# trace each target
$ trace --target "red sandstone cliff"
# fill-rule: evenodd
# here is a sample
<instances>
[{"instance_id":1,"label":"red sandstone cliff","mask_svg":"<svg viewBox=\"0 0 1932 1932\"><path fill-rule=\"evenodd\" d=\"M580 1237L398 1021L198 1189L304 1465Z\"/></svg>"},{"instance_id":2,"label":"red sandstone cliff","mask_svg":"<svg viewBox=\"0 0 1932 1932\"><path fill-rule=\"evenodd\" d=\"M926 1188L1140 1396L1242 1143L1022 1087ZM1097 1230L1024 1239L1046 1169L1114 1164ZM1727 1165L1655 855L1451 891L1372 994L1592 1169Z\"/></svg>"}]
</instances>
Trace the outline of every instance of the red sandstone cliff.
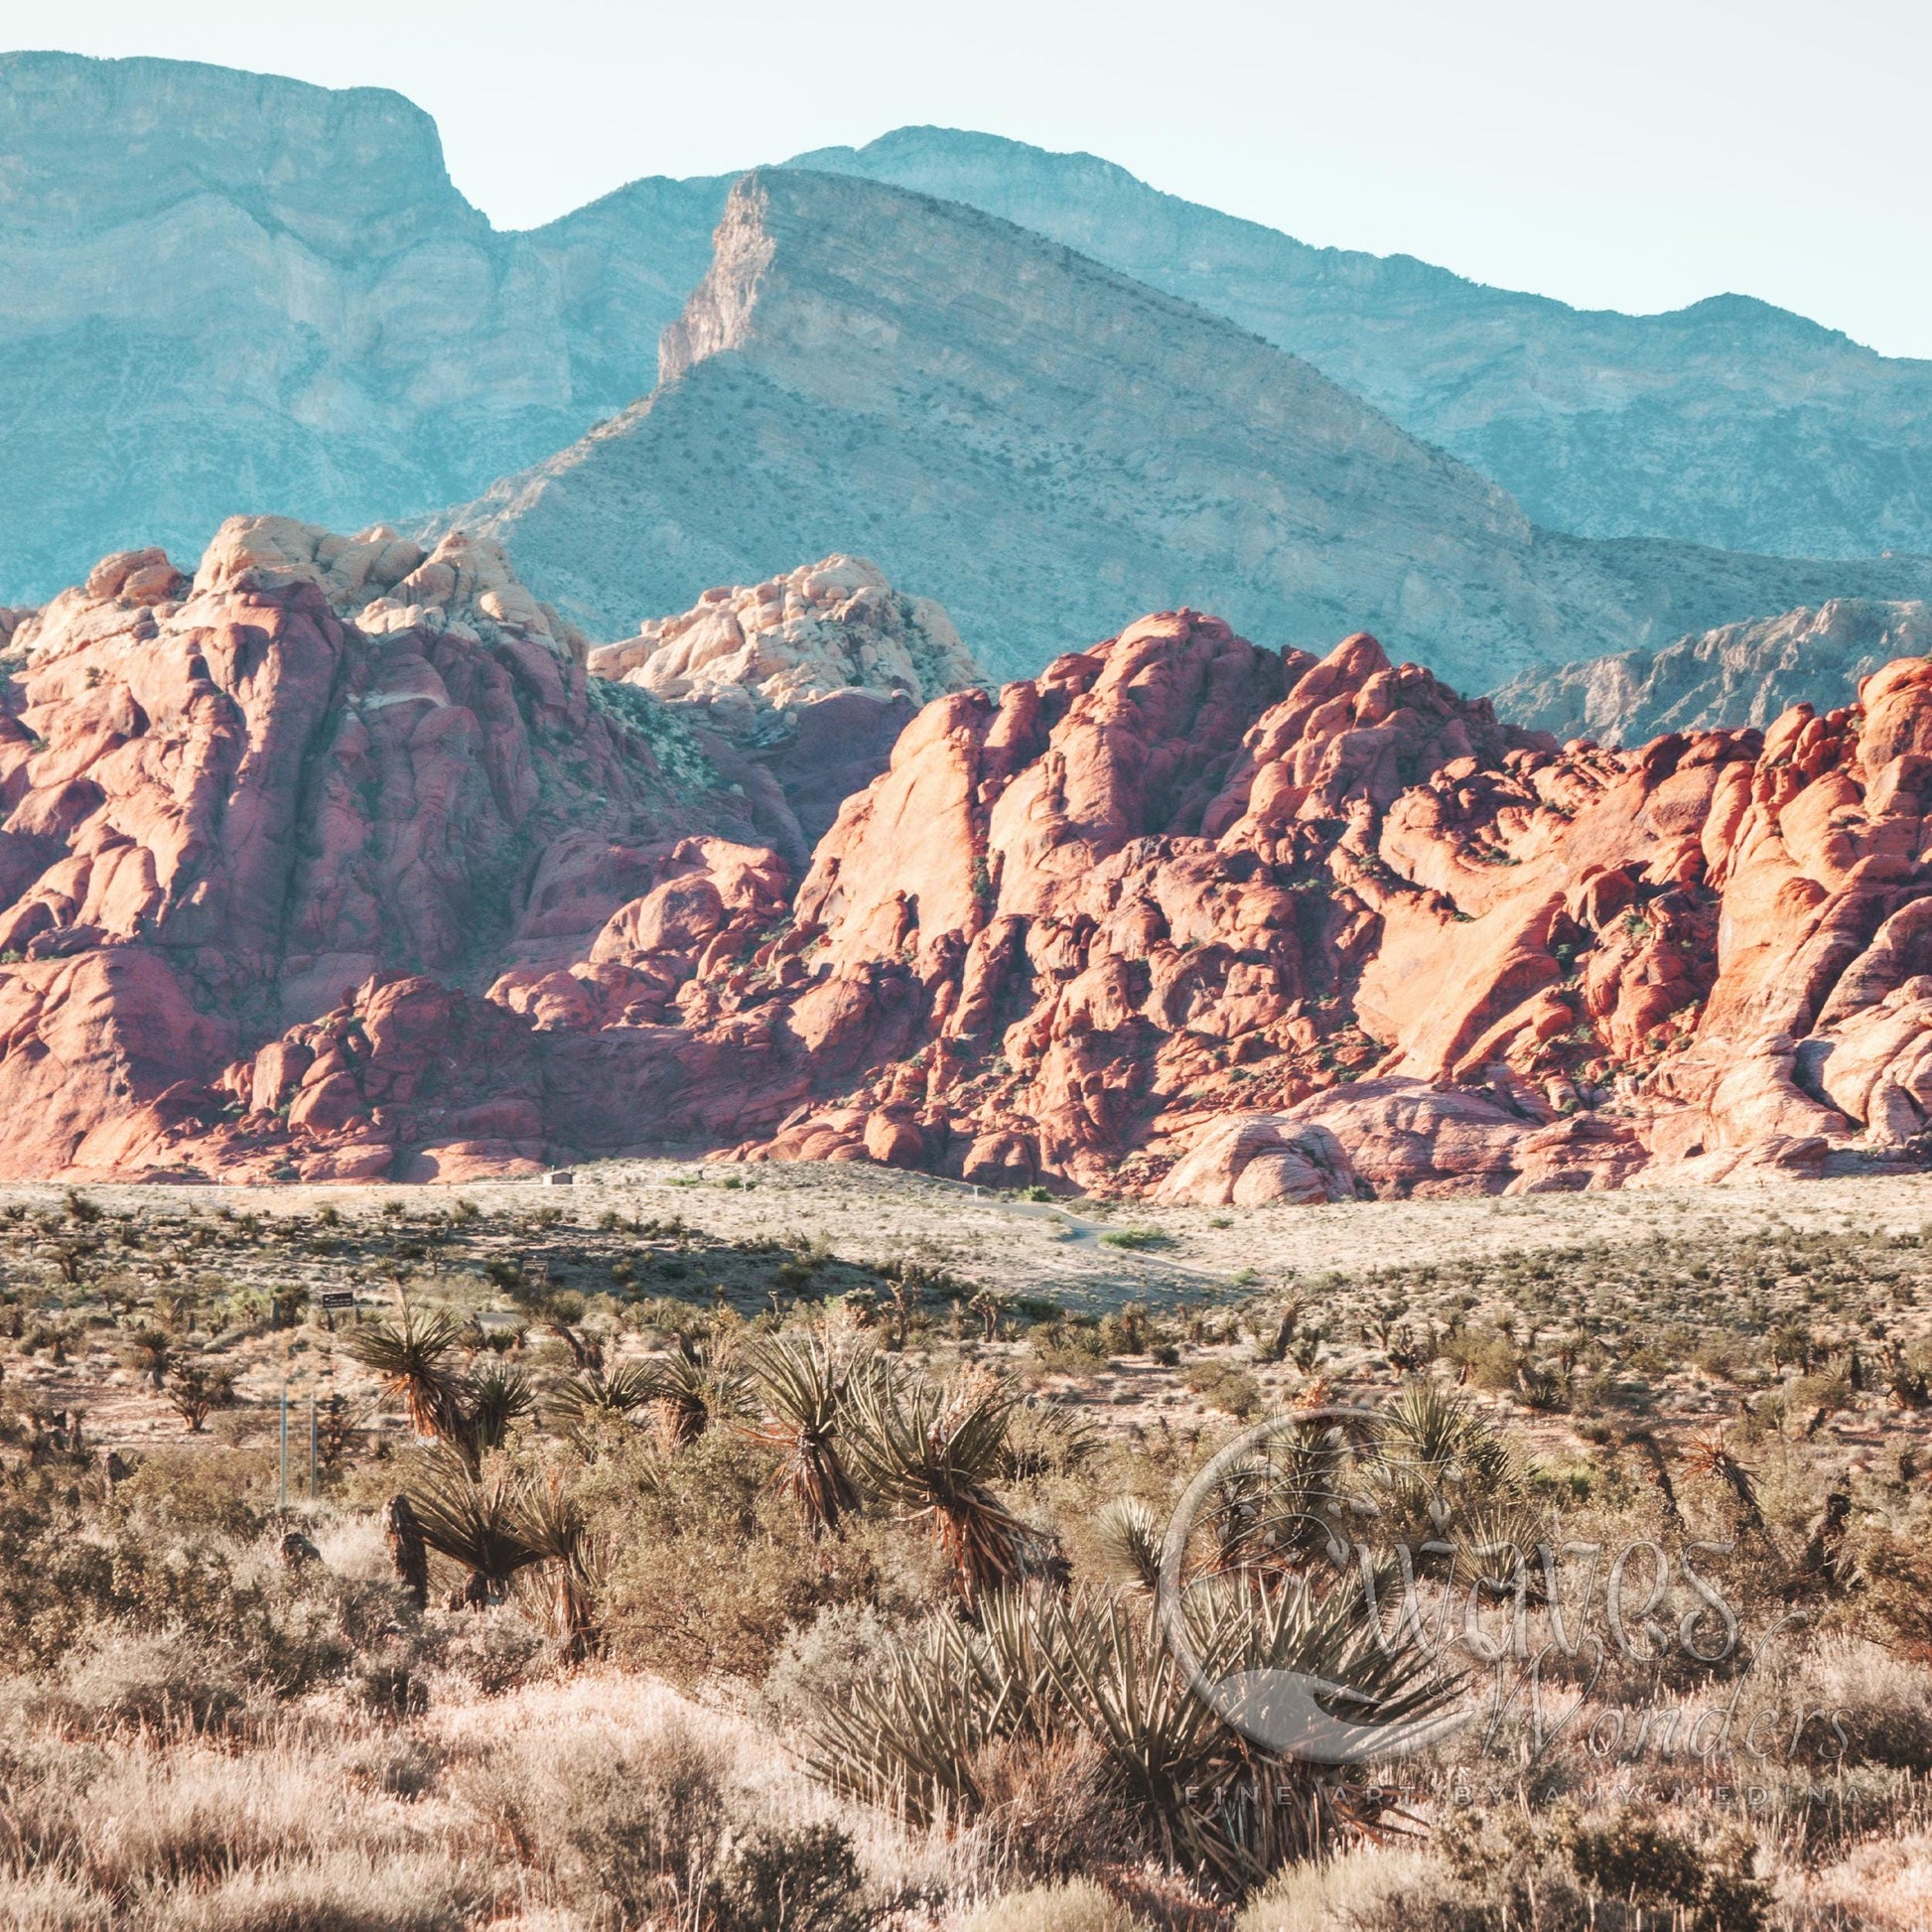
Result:
<instances>
[{"instance_id":1,"label":"red sandstone cliff","mask_svg":"<svg viewBox=\"0 0 1932 1932\"><path fill-rule=\"evenodd\" d=\"M1262 650L1193 613L1158 617L1002 691L941 697L911 720L882 776L847 799L800 882L754 834L747 801L674 783L648 744L591 703L571 641L504 592L464 591L461 554L407 558L378 627L314 557L282 573L214 551L191 589L158 561L120 562L20 630L15 712L0 722L0 946L24 955L0 970L0 1172L440 1177L666 1144L734 1146L744 1158L836 1158L1216 1201L1561 1187L1820 1167L1834 1147L1909 1159L1932 1103L1932 665L1903 659L1865 682L1861 707L1610 753L1522 734L1357 635L1320 661Z\"/></svg>"}]
</instances>

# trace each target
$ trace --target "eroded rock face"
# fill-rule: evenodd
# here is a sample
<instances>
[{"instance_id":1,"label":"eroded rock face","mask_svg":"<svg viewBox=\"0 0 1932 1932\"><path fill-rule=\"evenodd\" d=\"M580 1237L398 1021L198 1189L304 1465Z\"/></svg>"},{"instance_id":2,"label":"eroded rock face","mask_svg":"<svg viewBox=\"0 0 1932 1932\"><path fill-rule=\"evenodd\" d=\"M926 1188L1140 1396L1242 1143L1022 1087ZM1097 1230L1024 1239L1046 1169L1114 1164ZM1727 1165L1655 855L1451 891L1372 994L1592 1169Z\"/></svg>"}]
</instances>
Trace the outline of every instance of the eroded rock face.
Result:
<instances>
[{"instance_id":1,"label":"eroded rock face","mask_svg":"<svg viewBox=\"0 0 1932 1932\"><path fill-rule=\"evenodd\" d=\"M0 1167L9 1173L447 1177L664 1146L919 1168L1001 1186L1043 1184L1248 1206L1819 1173L1828 1161L1920 1159L1932 1110L1932 662L1904 658L1864 681L1859 705L1613 752L1514 729L1358 633L1321 658L1263 650L1194 612L1160 615L999 692L955 691L921 708L876 778L844 800L802 879L744 826L745 800L672 786L648 748L593 707L568 638L463 594L463 558L394 558L335 601L419 613L374 636L337 614L320 550L289 564L283 534L238 531L191 585L151 554L118 558L20 631L19 709L0 718L0 920L15 961L0 970Z\"/></svg>"},{"instance_id":2,"label":"eroded rock face","mask_svg":"<svg viewBox=\"0 0 1932 1932\"><path fill-rule=\"evenodd\" d=\"M926 1048L743 1153L909 1160L977 1177L1139 1189L1211 1202L1558 1189L1819 1172L1835 1151L1914 1150L1932 1108L1932 903L1920 789L1932 785L1932 665L1908 658L1866 680L1859 708L1791 711L1771 729L1672 735L1626 754L1517 732L1358 635L1318 662L1258 652L1214 622L1185 615L1149 621L988 701L962 696L927 708L896 749L892 770L844 810L798 894L797 918L818 936L804 958L828 988L866 973L919 986L929 1013Z\"/></svg>"},{"instance_id":3,"label":"eroded rock face","mask_svg":"<svg viewBox=\"0 0 1932 1932\"><path fill-rule=\"evenodd\" d=\"M231 520L191 580L157 550L119 554L13 631L9 703L0 720L0 1003L7 1015L0 1086L14 1119L0 1142L0 1171L132 1171L160 1163L261 1085L287 1135L280 1166L333 1174L345 1145L401 1147L393 1092L327 1085L313 1026L353 997L360 1015L395 976L487 986L512 958L527 967L589 951L614 914L661 874L682 833L744 809L729 793L675 781L646 736L591 701L578 639L527 597L491 546L447 540L432 556L384 531L349 540L283 519ZM483 1022L528 1031L509 1012L476 1002ZM521 1141L542 1144L542 1109L522 1119ZM247 1087L223 1067L239 1052L252 1070ZM461 1058L485 1065L512 1052L492 1046Z\"/></svg>"},{"instance_id":4,"label":"eroded rock face","mask_svg":"<svg viewBox=\"0 0 1932 1932\"><path fill-rule=\"evenodd\" d=\"M847 796L862 789L887 765L893 746L922 703L950 692L982 686L987 680L938 603L897 593L876 565L837 554L757 586L712 589L683 615L643 622L636 636L589 651L591 675L640 689L663 701L696 737L719 771L758 800L758 829L801 872ZM481 539L477 546L500 558L498 547Z\"/></svg>"},{"instance_id":5,"label":"eroded rock face","mask_svg":"<svg viewBox=\"0 0 1932 1932\"><path fill-rule=\"evenodd\" d=\"M637 684L663 698L707 707L715 728L747 741L768 735L788 710L845 690L917 705L948 692L986 681L941 605L897 593L875 564L839 554L757 586L708 590L694 608L678 616L643 621L636 636L596 649L589 660L593 674Z\"/></svg>"}]
</instances>

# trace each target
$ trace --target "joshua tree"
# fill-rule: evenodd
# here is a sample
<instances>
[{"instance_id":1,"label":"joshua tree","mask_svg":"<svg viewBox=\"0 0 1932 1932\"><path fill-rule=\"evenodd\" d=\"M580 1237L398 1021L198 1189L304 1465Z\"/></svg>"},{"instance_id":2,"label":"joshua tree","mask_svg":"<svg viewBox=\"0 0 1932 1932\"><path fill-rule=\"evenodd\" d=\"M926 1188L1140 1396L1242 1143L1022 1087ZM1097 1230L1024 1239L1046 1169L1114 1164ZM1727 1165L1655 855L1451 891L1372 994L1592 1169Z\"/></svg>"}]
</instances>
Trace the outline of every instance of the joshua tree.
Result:
<instances>
[{"instance_id":1,"label":"joshua tree","mask_svg":"<svg viewBox=\"0 0 1932 1932\"><path fill-rule=\"evenodd\" d=\"M485 1451L500 1448L513 1424L534 1412L535 1400L526 1378L519 1370L491 1364L466 1383L457 1386L454 1397L457 1414L457 1438L474 1467Z\"/></svg>"},{"instance_id":2,"label":"joshua tree","mask_svg":"<svg viewBox=\"0 0 1932 1932\"><path fill-rule=\"evenodd\" d=\"M178 1368L167 1399L192 1433L200 1433L212 1409L229 1407L233 1400L233 1372L225 1367L210 1368L192 1360Z\"/></svg>"},{"instance_id":3,"label":"joshua tree","mask_svg":"<svg viewBox=\"0 0 1932 1932\"><path fill-rule=\"evenodd\" d=\"M419 1608L426 1607L428 1587L428 1559L424 1534L407 1493L400 1493L390 1499L384 1513L384 1528L396 1576L411 1591Z\"/></svg>"},{"instance_id":4,"label":"joshua tree","mask_svg":"<svg viewBox=\"0 0 1932 1932\"><path fill-rule=\"evenodd\" d=\"M695 1344L680 1333L676 1352L664 1362L651 1364L653 1402L666 1447L673 1449L696 1438L713 1424L740 1411L742 1388L730 1365L728 1348L720 1344Z\"/></svg>"},{"instance_id":5,"label":"joshua tree","mask_svg":"<svg viewBox=\"0 0 1932 1932\"><path fill-rule=\"evenodd\" d=\"M128 1364L148 1378L151 1388L158 1393L163 1389L172 1360L172 1347L169 1337L157 1328L141 1328L130 1334L127 1343Z\"/></svg>"},{"instance_id":6,"label":"joshua tree","mask_svg":"<svg viewBox=\"0 0 1932 1932\"><path fill-rule=\"evenodd\" d=\"M560 1433L586 1450L593 1444L597 1420L623 1420L658 1399L663 1389L651 1363L623 1363L609 1371L594 1367L564 1378L550 1390L545 1419Z\"/></svg>"},{"instance_id":7,"label":"joshua tree","mask_svg":"<svg viewBox=\"0 0 1932 1932\"><path fill-rule=\"evenodd\" d=\"M1730 1450L1724 1430L1721 1426L1691 1440L1684 1452L1685 1463L1695 1470L1715 1477L1728 1488L1732 1496L1739 1526L1756 1534L1769 1536L1757 1494L1755 1480L1751 1472Z\"/></svg>"},{"instance_id":8,"label":"joshua tree","mask_svg":"<svg viewBox=\"0 0 1932 1932\"><path fill-rule=\"evenodd\" d=\"M524 1533L522 1497L505 1477L481 1480L461 1461L452 1457L433 1462L407 1496L424 1544L460 1565L470 1575L466 1587L452 1600L452 1607L467 1606L479 1609L502 1601L516 1574L540 1560L541 1552L531 1546Z\"/></svg>"},{"instance_id":9,"label":"joshua tree","mask_svg":"<svg viewBox=\"0 0 1932 1932\"><path fill-rule=\"evenodd\" d=\"M565 1494L557 1476L523 1493L516 1514L516 1529L524 1545L543 1566L548 1588L547 1605L551 1624L570 1662L582 1661L595 1643L594 1609L598 1568L595 1546L580 1506Z\"/></svg>"}]
</instances>

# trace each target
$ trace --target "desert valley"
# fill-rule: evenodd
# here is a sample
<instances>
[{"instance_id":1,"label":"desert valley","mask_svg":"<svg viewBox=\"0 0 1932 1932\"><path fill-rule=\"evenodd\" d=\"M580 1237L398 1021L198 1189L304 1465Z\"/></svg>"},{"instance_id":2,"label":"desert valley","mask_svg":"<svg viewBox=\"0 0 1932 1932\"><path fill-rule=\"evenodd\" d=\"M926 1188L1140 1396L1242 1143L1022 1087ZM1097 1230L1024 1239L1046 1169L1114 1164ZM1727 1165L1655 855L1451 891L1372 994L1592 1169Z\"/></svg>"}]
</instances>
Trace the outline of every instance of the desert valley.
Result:
<instances>
[{"instance_id":1,"label":"desert valley","mask_svg":"<svg viewBox=\"0 0 1932 1932\"><path fill-rule=\"evenodd\" d=\"M433 121L402 97L166 61L0 55L0 1927L412 1932L474 1925L739 1932L1747 1932L1926 1926L1932 1893L1932 370L1736 296L1654 318L1578 311L1411 261L1325 249L1162 194L1098 159L923 126L725 177L639 180L537 230L497 231L449 182Z\"/></svg>"}]
</instances>

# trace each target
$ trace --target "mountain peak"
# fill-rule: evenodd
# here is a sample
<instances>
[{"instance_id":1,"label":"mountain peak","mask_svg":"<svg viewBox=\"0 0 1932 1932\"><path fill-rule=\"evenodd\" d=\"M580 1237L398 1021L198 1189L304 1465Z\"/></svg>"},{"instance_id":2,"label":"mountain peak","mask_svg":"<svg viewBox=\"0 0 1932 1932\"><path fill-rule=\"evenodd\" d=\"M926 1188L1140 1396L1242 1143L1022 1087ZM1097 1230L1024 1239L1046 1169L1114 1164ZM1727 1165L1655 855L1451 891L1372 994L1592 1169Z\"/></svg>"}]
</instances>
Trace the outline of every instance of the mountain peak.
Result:
<instances>
[{"instance_id":1,"label":"mountain peak","mask_svg":"<svg viewBox=\"0 0 1932 1932\"><path fill-rule=\"evenodd\" d=\"M211 195L242 204L262 224L333 258L392 252L452 221L485 232L489 224L452 185L434 119L398 92L372 86L341 89L203 64L144 58L105 60L55 52L0 54L0 229L75 228L98 231L153 218L181 203Z\"/></svg>"}]
</instances>

